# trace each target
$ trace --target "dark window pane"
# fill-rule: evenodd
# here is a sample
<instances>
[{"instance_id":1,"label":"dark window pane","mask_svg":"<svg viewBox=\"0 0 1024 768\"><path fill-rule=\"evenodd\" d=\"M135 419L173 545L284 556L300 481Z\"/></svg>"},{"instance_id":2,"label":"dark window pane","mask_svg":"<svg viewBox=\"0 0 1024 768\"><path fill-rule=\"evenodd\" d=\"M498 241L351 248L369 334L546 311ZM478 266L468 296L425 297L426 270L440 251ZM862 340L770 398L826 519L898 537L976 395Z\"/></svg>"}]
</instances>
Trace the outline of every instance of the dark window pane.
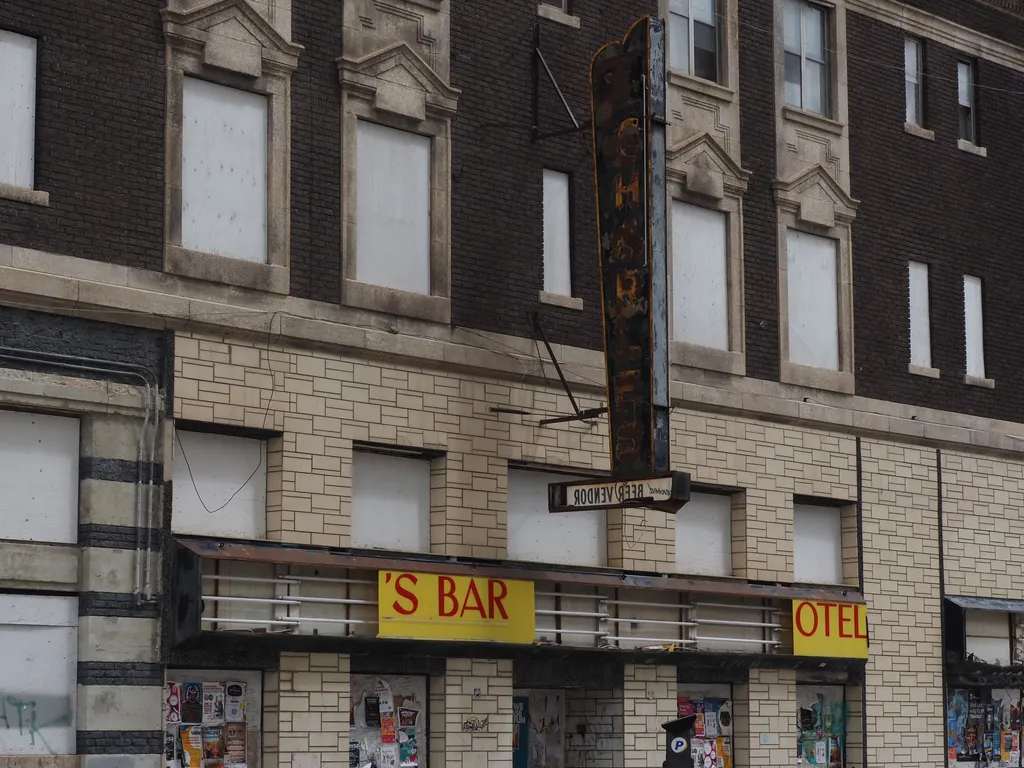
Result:
<instances>
[{"instance_id":1,"label":"dark window pane","mask_svg":"<svg viewBox=\"0 0 1024 768\"><path fill-rule=\"evenodd\" d=\"M959 136L962 140L974 142L974 135L972 113L971 108L961 106L959 109Z\"/></svg>"},{"instance_id":2,"label":"dark window pane","mask_svg":"<svg viewBox=\"0 0 1024 768\"><path fill-rule=\"evenodd\" d=\"M787 104L798 107L802 107L802 90L801 67L800 55L786 52L785 57L785 94Z\"/></svg>"},{"instance_id":3,"label":"dark window pane","mask_svg":"<svg viewBox=\"0 0 1024 768\"><path fill-rule=\"evenodd\" d=\"M714 27L698 22L694 22L694 74L698 77L718 82L718 75L717 31Z\"/></svg>"}]
</instances>

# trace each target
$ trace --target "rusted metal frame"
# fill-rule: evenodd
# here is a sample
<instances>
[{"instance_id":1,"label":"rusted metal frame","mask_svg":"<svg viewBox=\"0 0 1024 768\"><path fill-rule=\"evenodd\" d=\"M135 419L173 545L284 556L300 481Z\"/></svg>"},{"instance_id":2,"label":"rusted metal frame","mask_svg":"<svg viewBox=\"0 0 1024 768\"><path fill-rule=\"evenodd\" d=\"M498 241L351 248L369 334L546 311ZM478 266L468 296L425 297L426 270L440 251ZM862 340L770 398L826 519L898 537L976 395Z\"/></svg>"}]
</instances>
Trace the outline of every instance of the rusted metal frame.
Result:
<instances>
[{"instance_id":1,"label":"rusted metal frame","mask_svg":"<svg viewBox=\"0 0 1024 768\"><path fill-rule=\"evenodd\" d=\"M704 594L766 599L825 600L864 604L864 597L852 588L813 588L757 583L735 580L696 579L683 576L653 576L609 570L565 570L525 566L513 563L499 563L453 562L442 558L398 559L391 555L377 555L265 542L236 542L187 537L175 537L178 544L205 559L346 568L377 571L387 569L439 574L555 582L613 588L617 587L692 592Z\"/></svg>"}]
</instances>

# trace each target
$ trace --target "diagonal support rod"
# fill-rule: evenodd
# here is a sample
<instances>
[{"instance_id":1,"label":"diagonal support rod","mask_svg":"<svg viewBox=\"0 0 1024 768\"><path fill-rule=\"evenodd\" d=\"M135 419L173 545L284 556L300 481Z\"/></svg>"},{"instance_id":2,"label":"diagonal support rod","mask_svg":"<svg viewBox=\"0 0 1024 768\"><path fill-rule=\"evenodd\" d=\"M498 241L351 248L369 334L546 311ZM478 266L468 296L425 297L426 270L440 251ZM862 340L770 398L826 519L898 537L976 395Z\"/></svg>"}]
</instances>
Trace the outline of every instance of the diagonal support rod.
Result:
<instances>
[{"instance_id":1,"label":"diagonal support rod","mask_svg":"<svg viewBox=\"0 0 1024 768\"><path fill-rule=\"evenodd\" d=\"M577 417L581 414L581 410L578 405L571 391L570 387L554 354L539 317L537 313L530 314L535 333L539 335L555 368L562 385L569 398L570 402Z\"/></svg>"}]
</instances>

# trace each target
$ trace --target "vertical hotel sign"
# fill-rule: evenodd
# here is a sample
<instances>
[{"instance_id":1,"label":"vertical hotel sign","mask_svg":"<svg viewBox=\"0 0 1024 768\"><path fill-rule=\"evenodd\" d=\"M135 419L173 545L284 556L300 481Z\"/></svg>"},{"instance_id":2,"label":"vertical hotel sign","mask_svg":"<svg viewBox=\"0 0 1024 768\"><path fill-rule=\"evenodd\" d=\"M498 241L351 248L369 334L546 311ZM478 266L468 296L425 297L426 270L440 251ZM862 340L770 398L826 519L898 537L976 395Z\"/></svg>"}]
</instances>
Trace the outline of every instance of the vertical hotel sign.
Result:
<instances>
[{"instance_id":1,"label":"vertical hotel sign","mask_svg":"<svg viewBox=\"0 0 1024 768\"><path fill-rule=\"evenodd\" d=\"M669 472L669 395L666 244L664 23L647 15L635 23L622 41L606 44L594 55L591 66L592 115L610 440L612 477L641 477Z\"/></svg>"}]
</instances>

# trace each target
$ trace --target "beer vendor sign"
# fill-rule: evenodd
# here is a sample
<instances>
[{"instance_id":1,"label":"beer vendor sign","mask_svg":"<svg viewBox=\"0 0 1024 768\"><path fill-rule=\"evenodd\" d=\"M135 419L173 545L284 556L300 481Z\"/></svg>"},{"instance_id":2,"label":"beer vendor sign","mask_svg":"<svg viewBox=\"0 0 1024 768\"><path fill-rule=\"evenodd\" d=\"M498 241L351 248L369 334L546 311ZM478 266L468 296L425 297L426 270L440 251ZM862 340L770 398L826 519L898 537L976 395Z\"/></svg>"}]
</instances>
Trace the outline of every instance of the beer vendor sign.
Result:
<instances>
[{"instance_id":1,"label":"beer vendor sign","mask_svg":"<svg viewBox=\"0 0 1024 768\"><path fill-rule=\"evenodd\" d=\"M816 600L793 600L793 637L794 655L803 656L867 659L868 654L867 612L866 605Z\"/></svg>"},{"instance_id":2,"label":"beer vendor sign","mask_svg":"<svg viewBox=\"0 0 1024 768\"><path fill-rule=\"evenodd\" d=\"M532 582L498 578L457 576L396 571L380 571L378 581L378 637L458 641L482 641L532 644L535 635L534 586Z\"/></svg>"}]
</instances>

